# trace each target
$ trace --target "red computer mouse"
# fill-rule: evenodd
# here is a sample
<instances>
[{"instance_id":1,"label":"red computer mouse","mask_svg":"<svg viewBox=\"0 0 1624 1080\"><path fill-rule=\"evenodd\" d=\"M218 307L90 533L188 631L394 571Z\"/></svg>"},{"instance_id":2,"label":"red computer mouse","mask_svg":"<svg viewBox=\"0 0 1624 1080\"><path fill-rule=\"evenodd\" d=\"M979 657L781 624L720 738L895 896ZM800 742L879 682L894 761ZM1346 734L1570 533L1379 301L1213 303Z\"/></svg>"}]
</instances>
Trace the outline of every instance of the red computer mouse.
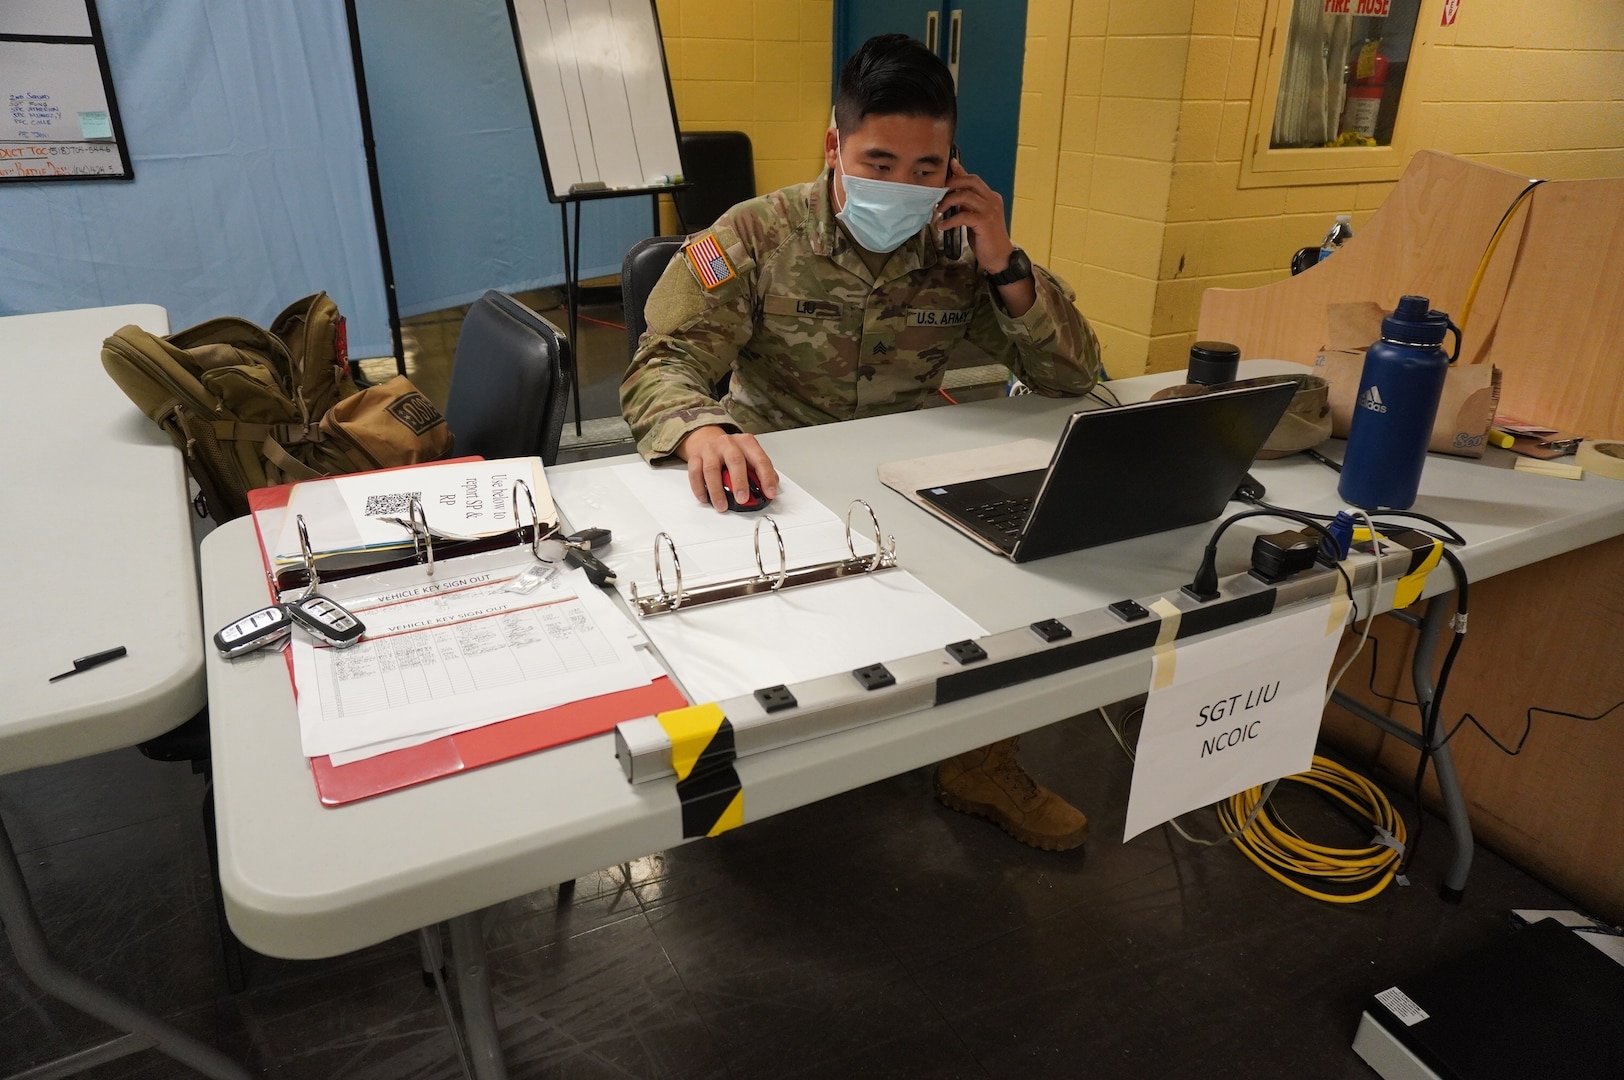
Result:
<instances>
[{"instance_id":1,"label":"red computer mouse","mask_svg":"<svg viewBox=\"0 0 1624 1080\"><path fill-rule=\"evenodd\" d=\"M726 496L729 511L743 513L754 513L765 509L772 502L765 495L753 470L747 471L747 480L748 486L745 498L740 498L734 492L729 471L724 469L722 473L722 482Z\"/></svg>"}]
</instances>

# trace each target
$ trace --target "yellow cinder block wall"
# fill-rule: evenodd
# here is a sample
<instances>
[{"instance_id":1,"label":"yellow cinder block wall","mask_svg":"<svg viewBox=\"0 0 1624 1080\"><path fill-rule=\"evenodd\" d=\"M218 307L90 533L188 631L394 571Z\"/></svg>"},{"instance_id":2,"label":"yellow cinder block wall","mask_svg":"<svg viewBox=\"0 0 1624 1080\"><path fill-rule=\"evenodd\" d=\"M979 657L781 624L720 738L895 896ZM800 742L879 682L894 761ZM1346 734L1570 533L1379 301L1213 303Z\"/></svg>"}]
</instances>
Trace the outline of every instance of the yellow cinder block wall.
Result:
<instances>
[{"instance_id":1,"label":"yellow cinder block wall","mask_svg":"<svg viewBox=\"0 0 1624 1080\"><path fill-rule=\"evenodd\" d=\"M1391 182L1240 188L1240 161L1269 2L1261 0L1031 0L1013 226L1017 239L1078 287L1079 306L1100 331L1109 371L1117 376L1182 367L1194 339L1201 294L1209 286L1248 287L1284 278L1291 251L1319 241L1337 212L1351 212L1356 230L1392 189ZM1477 0L1461 5L1455 26L1439 28L1442 0L1423 0L1418 24L1429 38L1404 95L1418 133L1413 148L1438 149L1537 177L1570 178L1624 175L1624 2L1548 0L1536 9L1506 0Z\"/></svg>"},{"instance_id":2,"label":"yellow cinder block wall","mask_svg":"<svg viewBox=\"0 0 1624 1080\"><path fill-rule=\"evenodd\" d=\"M752 139L758 194L810 179L822 169L822 142L831 106L833 0L656 0L680 127L684 130L741 130ZM666 231L675 232L675 219L668 205L664 212ZM690 229L699 229L710 223L687 222Z\"/></svg>"}]
</instances>

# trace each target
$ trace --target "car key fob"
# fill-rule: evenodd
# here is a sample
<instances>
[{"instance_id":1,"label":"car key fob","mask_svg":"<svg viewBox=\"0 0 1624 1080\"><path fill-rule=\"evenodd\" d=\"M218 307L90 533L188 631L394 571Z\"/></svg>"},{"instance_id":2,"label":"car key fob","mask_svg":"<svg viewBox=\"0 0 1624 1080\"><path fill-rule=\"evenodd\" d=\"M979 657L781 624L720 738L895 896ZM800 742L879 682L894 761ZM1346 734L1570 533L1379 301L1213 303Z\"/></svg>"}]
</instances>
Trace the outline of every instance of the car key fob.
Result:
<instances>
[{"instance_id":1,"label":"car key fob","mask_svg":"<svg viewBox=\"0 0 1624 1080\"><path fill-rule=\"evenodd\" d=\"M214 643L222 656L233 658L282 641L290 635L293 623L290 615L283 605L275 604L254 612L229 624L214 635Z\"/></svg>"},{"instance_id":2,"label":"car key fob","mask_svg":"<svg viewBox=\"0 0 1624 1080\"><path fill-rule=\"evenodd\" d=\"M348 648L358 643L365 629L364 625L355 615L333 600L318 594L312 594L286 607L294 622L322 643L338 648Z\"/></svg>"},{"instance_id":3,"label":"car key fob","mask_svg":"<svg viewBox=\"0 0 1624 1080\"><path fill-rule=\"evenodd\" d=\"M565 539L570 543L576 545L586 550L593 551L608 546L612 538L610 530L599 528L587 528L568 535Z\"/></svg>"},{"instance_id":4,"label":"car key fob","mask_svg":"<svg viewBox=\"0 0 1624 1080\"><path fill-rule=\"evenodd\" d=\"M573 546L566 547L565 560L568 565L580 568L585 572L589 580L594 586L603 587L615 584L616 578L614 571L594 555L588 548Z\"/></svg>"}]
</instances>

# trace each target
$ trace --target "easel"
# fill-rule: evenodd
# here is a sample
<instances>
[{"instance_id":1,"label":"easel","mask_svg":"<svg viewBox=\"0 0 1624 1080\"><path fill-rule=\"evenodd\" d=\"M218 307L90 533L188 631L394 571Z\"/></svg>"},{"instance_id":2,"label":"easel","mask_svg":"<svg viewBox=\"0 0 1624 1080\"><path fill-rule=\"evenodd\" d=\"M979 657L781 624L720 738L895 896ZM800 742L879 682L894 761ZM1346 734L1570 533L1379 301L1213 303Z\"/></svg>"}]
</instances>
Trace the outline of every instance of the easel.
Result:
<instances>
[{"instance_id":1,"label":"easel","mask_svg":"<svg viewBox=\"0 0 1624 1080\"><path fill-rule=\"evenodd\" d=\"M607 25L589 12L571 13L572 0L508 0L509 16L550 201L560 205L568 328L575 366L572 393L576 433L582 434L578 339L580 278L581 203L590 199L666 194L684 186L675 106L655 1L611 8ZM574 242L572 247L569 208L574 205Z\"/></svg>"}]
</instances>

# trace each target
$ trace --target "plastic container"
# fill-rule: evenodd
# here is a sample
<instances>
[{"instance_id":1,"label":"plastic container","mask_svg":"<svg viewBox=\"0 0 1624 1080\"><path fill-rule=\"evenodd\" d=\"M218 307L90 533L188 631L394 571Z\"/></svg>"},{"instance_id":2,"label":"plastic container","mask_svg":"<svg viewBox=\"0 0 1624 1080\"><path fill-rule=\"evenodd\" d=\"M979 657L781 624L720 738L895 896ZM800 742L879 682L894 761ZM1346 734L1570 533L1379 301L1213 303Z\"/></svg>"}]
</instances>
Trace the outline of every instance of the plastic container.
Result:
<instances>
[{"instance_id":1,"label":"plastic container","mask_svg":"<svg viewBox=\"0 0 1624 1080\"><path fill-rule=\"evenodd\" d=\"M1239 348L1234 344L1218 341L1196 341L1190 349L1187 373L1187 382L1208 385L1230 382L1236 378L1240 356Z\"/></svg>"},{"instance_id":2,"label":"plastic container","mask_svg":"<svg viewBox=\"0 0 1624 1080\"><path fill-rule=\"evenodd\" d=\"M1448 366L1460 352L1460 332L1445 313L1431 309L1428 297L1404 296L1393 314L1383 320L1381 337L1366 353L1338 486L1339 496L1350 504L1369 510L1409 508L1415 502ZM1440 345L1451 330L1455 335L1455 354L1446 354Z\"/></svg>"}]
</instances>

